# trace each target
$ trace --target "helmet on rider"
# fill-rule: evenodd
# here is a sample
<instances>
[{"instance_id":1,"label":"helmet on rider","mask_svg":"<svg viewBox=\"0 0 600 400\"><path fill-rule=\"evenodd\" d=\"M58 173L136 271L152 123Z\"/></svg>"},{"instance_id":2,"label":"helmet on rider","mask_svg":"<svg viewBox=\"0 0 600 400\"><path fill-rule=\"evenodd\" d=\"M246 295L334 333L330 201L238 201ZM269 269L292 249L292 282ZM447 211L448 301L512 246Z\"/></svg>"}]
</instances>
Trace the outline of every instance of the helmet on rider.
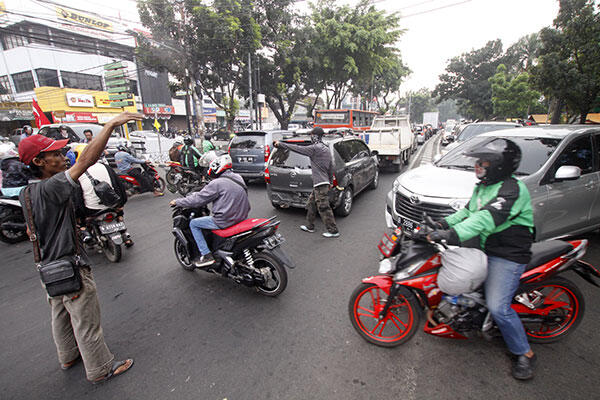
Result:
<instances>
[{"instance_id":1,"label":"helmet on rider","mask_svg":"<svg viewBox=\"0 0 600 400\"><path fill-rule=\"evenodd\" d=\"M225 154L220 156L215 159L210 163L208 172L208 176L212 178L216 178L220 176L225 170L232 168L232 160L229 154Z\"/></svg>"},{"instance_id":2,"label":"helmet on rider","mask_svg":"<svg viewBox=\"0 0 600 400\"><path fill-rule=\"evenodd\" d=\"M118 151L123 151L129 153L130 153L130 152L129 148L123 145L118 145L117 148Z\"/></svg>"},{"instance_id":3,"label":"helmet on rider","mask_svg":"<svg viewBox=\"0 0 600 400\"><path fill-rule=\"evenodd\" d=\"M190 136L186 136L183 141L185 145L190 146L194 144L194 139Z\"/></svg>"},{"instance_id":4,"label":"helmet on rider","mask_svg":"<svg viewBox=\"0 0 600 400\"><path fill-rule=\"evenodd\" d=\"M310 133L312 142L315 143L322 141L322 138L324 134L324 130L320 127L316 127L312 129Z\"/></svg>"},{"instance_id":5,"label":"helmet on rider","mask_svg":"<svg viewBox=\"0 0 600 400\"><path fill-rule=\"evenodd\" d=\"M476 158L475 171L478 179L486 185L496 183L510 177L517 169L520 163L522 155L520 148L512 140L501 138L493 138L480 144L464 153L465 156Z\"/></svg>"}]
</instances>

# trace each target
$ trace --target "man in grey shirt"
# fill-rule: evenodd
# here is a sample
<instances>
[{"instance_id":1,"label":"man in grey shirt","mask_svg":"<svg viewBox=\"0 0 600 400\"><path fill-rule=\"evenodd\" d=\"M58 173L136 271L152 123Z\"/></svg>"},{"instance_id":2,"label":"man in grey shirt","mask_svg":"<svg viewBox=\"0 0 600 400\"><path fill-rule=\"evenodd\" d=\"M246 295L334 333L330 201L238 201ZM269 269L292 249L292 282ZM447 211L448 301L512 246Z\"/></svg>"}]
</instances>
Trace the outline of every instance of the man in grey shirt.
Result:
<instances>
[{"instance_id":1,"label":"man in grey shirt","mask_svg":"<svg viewBox=\"0 0 600 400\"><path fill-rule=\"evenodd\" d=\"M226 154L217 158L210 164L208 174L214 179L199 192L195 192L183 198L170 201L170 206L187 207L201 207L213 202L212 210L213 216L194 218L190 223L191 230L201 255L200 259L193 261L197 268L211 266L215 261L203 235L202 229L225 229L246 219L250 210L250 205L247 194L247 189L241 176L232 172L232 161L230 155Z\"/></svg>"},{"instance_id":2,"label":"man in grey shirt","mask_svg":"<svg viewBox=\"0 0 600 400\"><path fill-rule=\"evenodd\" d=\"M307 146L293 144L275 141L273 146L283 149L287 149L294 152L308 156L310 158L313 184L313 190L308 200L307 206L307 224L299 226L303 230L310 233L314 232L314 223L316 216L317 210L328 231L323 233L324 237L331 238L338 237L339 233L329 201L329 192L332 181L333 173L333 163L331 153L329 147L321 141L325 131L320 127L314 127L311 132L311 138L312 144Z\"/></svg>"}]
</instances>

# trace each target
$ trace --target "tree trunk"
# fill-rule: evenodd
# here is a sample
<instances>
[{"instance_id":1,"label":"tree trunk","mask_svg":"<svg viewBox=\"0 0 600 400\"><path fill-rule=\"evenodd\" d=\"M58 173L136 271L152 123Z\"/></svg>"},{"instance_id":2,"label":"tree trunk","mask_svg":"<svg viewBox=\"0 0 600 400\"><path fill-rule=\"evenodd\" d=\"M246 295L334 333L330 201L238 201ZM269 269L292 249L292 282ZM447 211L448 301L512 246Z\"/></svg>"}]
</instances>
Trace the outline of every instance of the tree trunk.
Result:
<instances>
[{"instance_id":1,"label":"tree trunk","mask_svg":"<svg viewBox=\"0 0 600 400\"><path fill-rule=\"evenodd\" d=\"M564 101L561 99L555 99L552 107L551 114L552 115L550 124L559 124L560 122L562 111L564 105Z\"/></svg>"}]
</instances>

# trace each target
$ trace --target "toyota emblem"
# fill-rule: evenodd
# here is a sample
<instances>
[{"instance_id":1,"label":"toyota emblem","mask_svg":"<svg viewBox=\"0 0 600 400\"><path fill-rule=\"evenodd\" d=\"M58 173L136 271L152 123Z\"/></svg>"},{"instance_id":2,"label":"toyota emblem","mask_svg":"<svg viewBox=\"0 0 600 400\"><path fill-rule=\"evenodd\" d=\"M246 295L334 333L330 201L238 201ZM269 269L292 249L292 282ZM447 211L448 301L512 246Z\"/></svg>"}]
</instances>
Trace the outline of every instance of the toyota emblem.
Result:
<instances>
[{"instance_id":1,"label":"toyota emblem","mask_svg":"<svg viewBox=\"0 0 600 400\"><path fill-rule=\"evenodd\" d=\"M290 177L292 178L295 178L297 174L295 171L293 171L290 173Z\"/></svg>"},{"instance_id":2,"label":"toyota emblem","mask_svg":"<svg viewBox=\"0 0 600 400\"><path fill-rule=\"evenodd\" d=\"M409 199L412 204L416 204L420 203L420 200L417 195L413 195L409 197L411 198Z\"/></svg>"}]
</instances>

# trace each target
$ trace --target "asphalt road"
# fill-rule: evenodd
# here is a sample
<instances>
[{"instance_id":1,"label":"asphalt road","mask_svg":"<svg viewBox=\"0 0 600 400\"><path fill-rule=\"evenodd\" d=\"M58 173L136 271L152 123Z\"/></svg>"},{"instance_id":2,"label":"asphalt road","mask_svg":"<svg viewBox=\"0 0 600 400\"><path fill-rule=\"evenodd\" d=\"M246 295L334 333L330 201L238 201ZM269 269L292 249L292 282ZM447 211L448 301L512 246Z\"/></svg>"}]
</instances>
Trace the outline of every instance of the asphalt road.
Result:
<instances>
[{"instance_id":1,"label":"asphalt road","mask_svg":"<svg viewBox=\"0 0 600 400\"><path fill-rule=\"evenodd\" d=\"M328 240L320 236L321 224L313 235L298 230L304 219L304 210L274 210L268 201L263 183L250 184L251 217L278 215L282 221L280 229L287 241L284 247L298 267L289 272L289 286L278 298L267 298L246 287L201 271L189 272L182 269L174 258L169 204L172 194L159 199L147 194L131 198L126 207L126 222L136 243L117 265L109 263L100 254L92 256L103 316L103 327L108 345L118 358L135 357L134 369L108 383L94 387L86 382L81 364L64 373L59 368L51 335L49 308L32 263L31 244L23 243L11 246L1 243L0 331L2 354L0 365L0 399L330 399L430 399L597 398L600 352L598 333L600 326L600 291L575 275L568 276L581 288L587 301L585 320L571 336L556 344L532 346L539 356L535 380L523 383L513 380L502 341L442 339L418 332L410 342L393 349L380 348L363 341L350 325L347 309L348 297L361 279L377 272L378 253L375 246L385 229L384 214L385 196L397 174L382 174L379 189L359 194L350 217L337 219L342 237ZM596 265L600 264L600 237L590 233L590 247L586 259ZM420 148L415 164L432 158L436 137Z\"/></svg>"}]
</instances>

